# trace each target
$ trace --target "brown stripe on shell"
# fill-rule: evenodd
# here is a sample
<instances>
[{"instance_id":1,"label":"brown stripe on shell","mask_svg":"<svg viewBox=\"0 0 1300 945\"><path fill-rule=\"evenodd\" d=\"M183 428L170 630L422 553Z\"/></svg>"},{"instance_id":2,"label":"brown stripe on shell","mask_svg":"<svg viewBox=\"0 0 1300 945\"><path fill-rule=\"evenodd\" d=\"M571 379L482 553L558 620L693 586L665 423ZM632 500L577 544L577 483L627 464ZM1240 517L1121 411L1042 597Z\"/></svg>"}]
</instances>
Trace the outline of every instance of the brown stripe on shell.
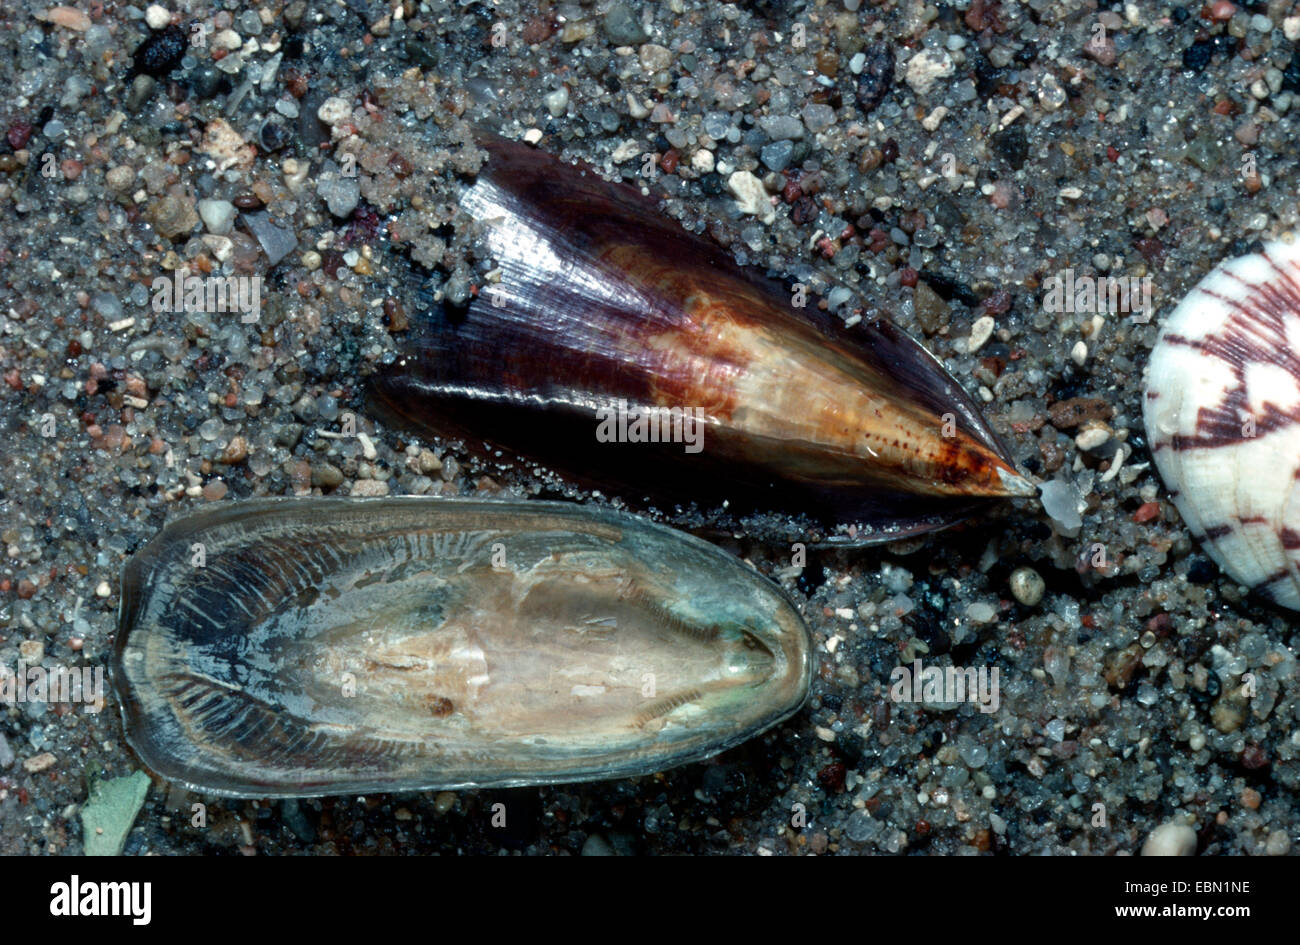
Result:
<instances>
[{"instance_id":1,"label":"brown stripe on shell","mask_svg":"<svg viewBox=\"0 0 1300 945\"><path fill-rule=\"evenodd\" d=\"M1196 341L1172 332L1162 336L1162 343L1189 347L1229 365L1237 382L1214 408L1202 407L1197 414L1194 435L1175 434L1169 442L1176 451L1219 448L1236 444L1246 439L1242 429L1246 418L1254 418L1256 438L1300 423L1300 405L1284 411L1269 403L1258 417L1251 409L1245 377L1246 367L1255 364L1271 364L1283 369L1300 383L1300 358L1292 348L1286 330L1286 315L1300 315L1300 286L1292 275L1265 252L1261 255L1280 277L1275 281L1252 283L1231 272L1224 273L1243 285L1247 291L1244 300L1233 299L1198 285L1196 291L1234 310L1221 330ZM1148 399L1155 400L1154 392L1148 392Z\"/></svg>"},{"instance_id":2,"label":"brown stripe on shell","mask_svg":"<svg viewBox=\"0 0 1300 945\"><path fill-rule=\"evenodd\" d=\"M1230 524L1219 524L1206 529L1198 538L1202 541L1216 541L1231 534L1238 529Z\"/></svg>"},{"instance_id":3,"label":"brown stripe on shell","mask_svg":"<svg viewBox=\"0 0 1300 945\"><path fill-rule=\"evenodd\" d=\"M1290 569L1280 569L1252 588L1253 590L1271 600L1278 601L1276 586L1295 579L1295 575Z\"/></svg>"}]
</instances>

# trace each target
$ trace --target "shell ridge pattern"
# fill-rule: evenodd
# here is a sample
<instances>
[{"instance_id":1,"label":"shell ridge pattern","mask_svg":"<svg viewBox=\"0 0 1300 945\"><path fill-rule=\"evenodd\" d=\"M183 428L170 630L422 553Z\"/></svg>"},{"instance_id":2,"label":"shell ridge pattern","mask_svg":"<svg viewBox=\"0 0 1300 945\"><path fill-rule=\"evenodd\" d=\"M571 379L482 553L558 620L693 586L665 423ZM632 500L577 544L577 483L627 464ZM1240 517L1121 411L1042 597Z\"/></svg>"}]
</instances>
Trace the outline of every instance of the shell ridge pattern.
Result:
<instances>
[{"instance_id":1,"label":"shell ridge pattern","mask_svg":"<svg viewBox=\"0 0 1300 945\"><path fill-rule=\"evenodd\" d=\"M1229 575L1282 606L1300 609L1300 505L1295 494L1300 485L1300 246L1275 241L1258 253L1226 261L1210 271L1169 316L1151 357L1144 408L1151 453L1190 532Z\"/></svg>"}]
</instances>

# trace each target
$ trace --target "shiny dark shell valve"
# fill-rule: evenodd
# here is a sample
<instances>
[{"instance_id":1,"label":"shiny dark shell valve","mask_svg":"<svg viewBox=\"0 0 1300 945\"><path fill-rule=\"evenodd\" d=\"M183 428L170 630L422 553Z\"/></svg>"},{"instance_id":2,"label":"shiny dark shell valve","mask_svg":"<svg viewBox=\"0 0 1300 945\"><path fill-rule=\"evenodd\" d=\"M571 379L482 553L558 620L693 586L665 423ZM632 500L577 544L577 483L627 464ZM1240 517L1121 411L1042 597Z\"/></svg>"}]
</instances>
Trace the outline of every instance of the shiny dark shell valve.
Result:
<instances>
[{"instance_id":1,"label":"shiny dark shell valve","mask_svg":"<svg viewBox=\"0 0 1300 945\"><path fill-rule=\"evenodd\" d=\"M464 208L483 226L500 276L461 312L442 307L417 319L397 361L374 378L371 402L384 418L403 427L463 440L474 451L506 450L645 509L779 513L798 522L867 543L920 533L961 521L995 498L1035 493L965 391L925 349L883 318L868 318L852 328L811 304L800 310L778 282L739 268L728 255L663 216L649 197L521 144L486 134L480 140L490 159L463 198ZM602 417L648 415L678 410L702 422L701 448L692 451L682 442L609 442L596 434Z\"/></svg>"}]
</instances>

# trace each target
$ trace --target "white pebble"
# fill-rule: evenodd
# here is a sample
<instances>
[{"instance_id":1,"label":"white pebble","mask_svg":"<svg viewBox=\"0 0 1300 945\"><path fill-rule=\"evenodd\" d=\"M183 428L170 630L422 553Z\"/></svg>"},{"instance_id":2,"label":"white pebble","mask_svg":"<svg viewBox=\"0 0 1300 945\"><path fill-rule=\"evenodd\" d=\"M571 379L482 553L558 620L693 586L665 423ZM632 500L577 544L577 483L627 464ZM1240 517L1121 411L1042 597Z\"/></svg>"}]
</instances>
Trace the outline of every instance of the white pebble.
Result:
<instances>
[{"instance_id":1,"label":"white pebble","mask_svg":"<svg viewBox=\"0 0 1300 945\"><path fill-rule=\"evenodd\" d=\"M1089 427L1078 434L1075 441L1077 448L1083 451L1090 451L1098 448L1109 441L1111 437L1111 433L1106 427L1098 425Z\"/></svg>"},{"instance_id":2,"label":"white pebble","mask_svg":"<svg viewBox=\"0 0 1300 945\"><path fill-rule=\"evenodd\" d=\"M1088 349L1086 343L1079 341L1072 348L1070 354L1071 359L1079 366L1083 366L1086 361L1088 354Z\"/></svg>"},{"instance_id":3,"label":"white pebble","mask_svg":"<svg viewBox=\"0 0 1300 945\"><path fill-rule=\"evenodd\" d=\"M692 167L697 171L703 174L712 172L714 170L715 160L713 153L706 149L698 149L692 157Z\"/></svg>"},{"instance_id":4,"label":"white pebble","mask_svg":"<svg viewBox=\"0 0 1300 945\"><path fill-rule=\"evenodd\" d=\"M743 213L759 217L765 223L771 223L775 217L775 213L765 188L759 178L747 171L736 171L729 176L727 183L729 188L736 198L738 207Z\"/></svg>"},{"instance_id":5,"label":"white pebble","mask_svg":"<svg viewBox=\"0 0 1300 945\"><path fill-rule=\"evenodd\" d=\"M112 592L110 584L106 581L101 581L97 587L95 592L98 597L102 598L106 598L110 597Z\"/></svg>"},{"instance_id":6,"label":"white pebble","mask_svg":"<svg viewBox=\"0 0 1300 945\"><path fill-rule=\"evenodd\" d=\"M317 116L323 123L331 127L338 125L350 118L352 111L352 106L350 100L335 96L326 99L318 109Z\"/></svg>"},{"instance_id":7,"label":"white pebble","mask_svg":"<svg viewBox=\"0 0 1300 945\"><path fill-rule=\"evenodd\" d=\"M149 27L154 30L161 30L170 24L171 18L171 13L165 8L160 5L152 4L147 7L145 14L145 18Z\"/></svg>"},{"instance_id":8,"label":"white pebble","mask_svg":"<svg viewBox=\"0 0 1300 945\"><path fill-rule=\"evenodd\" d=\"M905 75L906 82L917 95L926 95L938 79L952 75L955 69L952 57L946 50L932 49L925 49L912 58L907 65Z\"/></svg>"},{"instance_id":9,"label":"white pebble","mask_svg":"<svg viewBox=\"0 0 1300 945\"><path fill-rule=\"evenodd\" d=\"M641 146L635 139L628 139L618 146L611 155L612 162L616 164L622 164L631 159L637 156L641 153Z\"/></svg>"},{"instance_id":10,"label":"white pebble","mask_svg":"<svg viewBox=\"0 0 1300 945\"><path fill-rule=\"evenodd\" d=\"M1291 842L1287 833L1283 830L1275 830L1270 833L1266 842L1265 851L1267 855L1274 856L1285 856L1290 852L1291 846Z\"/></svg>"},{"instance_id":11,"label":"white pebble","mask_svg":"<svg viewBox=\"0 0 1300 945\"><path fill-rule=\"evenodd\" d=\"M213 48L231 51L238 49L242 46L243 41L239 34L231 29L227 28L216 33L211 39L210 44Z\"/></svg>"},{"instance_id":12,"label":"white pebble","mask_svg":"<svg viewBox=\"0 0 1300 945\"><path fill-rule=\"evenodd\" d=\"M967 347L968 352L975 352L987 342L991 336L995 326L995 319L988 315L979 317L973 324Z\"/></svg>"},{"instance_id":13,"label":"white pebble","mask_svg":"<svg viewBox=\"0 0 1300 945\"><path fill-rule=\"evenodd\" d=\"M236 209L230 201L215 199L203 199L198 201L197 208L199 215L208 231L213 234L224 235L230 233L236 214Z\"/></svg>"},{"instance_id":14,"label":"white pebble","mask_svg":"<svg viewBox=\"0 0 1300 945\"><path fill-rule=\"evenodd\" d=\"M1010 588L1017 601L1027 606L1035 606L1041 602L1045 591L1045 582L1035 569L1027 567L1023 567L1015 570L1010 576Z\"/></svg>"},{"instance_id":15,"label":"white pebble","mask_svg":"<svg viewBox=\"0 0 1300 945\"><path fill-rule=\"evenodd\" d=\"M949 111L948 107L940 105L931 111L922 121L922 127L928 132L934 132L938 128Z\"/></svg>"},{"instance_id":16,"label":"white pebble","mask_svg":"<svg viewBox=\"0 0 1300 945\"><path fill-rule=\"evenodd\" d=\"M639 56L643 69L646 73L650 74L668 69L672 62L672 55L669 49L658 44L646 43L640 47Z\"/></svg>"},{"instance_id":17,"label":"white pebble","mask_svg":"<svg viewBox=\"0 0 1300 945\"><path fill-rule=\"evenodd\" d=\"M562 86L546 95L543 100L548 111L552 117L560 117L564 115L570 100L570 93L566 86Z\"/></svg>"},{"instance_id":18,"label":"white pebble","mask_svg":"<svg viewBox=\"0 0 1300 945\"><path fill-rule=\"evenodd\" d=\"M389 488L386 481L374 479L363 479L353 483L350 493L352 496L367 497L385 496L389 494Z\"/></svg>"},{"instance_id":19,"label":"white pebble","mask_svg":"<svg viewBox=\"0 0 1300 945\"><path fill-rule=\"evenodd\" d=\"M1195 854L1197 842L1195 830L1185 824L1171 821L1159 826L1149 835L1142 848L1141 856L1191 856Z\"/></svg>"}]
</instances>

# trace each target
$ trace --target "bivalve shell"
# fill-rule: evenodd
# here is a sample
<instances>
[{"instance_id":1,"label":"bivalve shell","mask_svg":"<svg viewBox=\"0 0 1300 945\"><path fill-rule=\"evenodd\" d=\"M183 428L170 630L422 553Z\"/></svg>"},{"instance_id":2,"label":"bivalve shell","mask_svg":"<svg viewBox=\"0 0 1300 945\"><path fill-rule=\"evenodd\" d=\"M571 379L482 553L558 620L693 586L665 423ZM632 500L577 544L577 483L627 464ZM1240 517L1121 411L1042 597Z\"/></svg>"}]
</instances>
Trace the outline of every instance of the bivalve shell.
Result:
<instances>
[{"instance_id":1,"label":"bivalve shell","mask_svg":"<svg viewBox=\"0 0 1300 945\"><path fill-rule=\"evenodd\" d=\"M479 140L490 159L460 202L482 228L498 276L461 310L445 304L413 316L398 358L372 379L370 407L395 427L460 440L490 463L505 453L627 502L696 525L689 506L718 531L743 530L776 542L824 531L837 543L869 545L953 525L1007 496L1032 496L1036 493L971 398L930 353L876 311L852 327L797 291L737 265L731 255L660 213L654 199L518 143L483 133Z\"/></svg>"},{"instance_id":2,"label":"bivalve shell","mask_svg":"<svg viewBox=\"0 0 1300 945\"><path fill-rule=\"evenodd\" d=\"M784 594L737 559L700 540L627 515L562 503L394 498L265 500L220 505L173 523L135 555L124 571L119 629L111 665L129 742L149 767L172 781L218 795L268 797L541 784L639 775L705 758L755 735L797 711L807 694L812 666L807 628Z\"/></svg>"},{"instance_id":3,"label":"bivalve shell","mask_svg":"<svg viewBox=\"0 0 1300 945\"><path fill-rule=\"evenodd\" d=\"M1300 248L1287 242L1272 242L1257 253L1222 262L1195 287L1166 320L1149 362L1143 414L1152 454L1174 502L1192 534L1226 573L1275 603L1297 610L1300 604L1300 400Z\"/></svg>"}]
</instances>

